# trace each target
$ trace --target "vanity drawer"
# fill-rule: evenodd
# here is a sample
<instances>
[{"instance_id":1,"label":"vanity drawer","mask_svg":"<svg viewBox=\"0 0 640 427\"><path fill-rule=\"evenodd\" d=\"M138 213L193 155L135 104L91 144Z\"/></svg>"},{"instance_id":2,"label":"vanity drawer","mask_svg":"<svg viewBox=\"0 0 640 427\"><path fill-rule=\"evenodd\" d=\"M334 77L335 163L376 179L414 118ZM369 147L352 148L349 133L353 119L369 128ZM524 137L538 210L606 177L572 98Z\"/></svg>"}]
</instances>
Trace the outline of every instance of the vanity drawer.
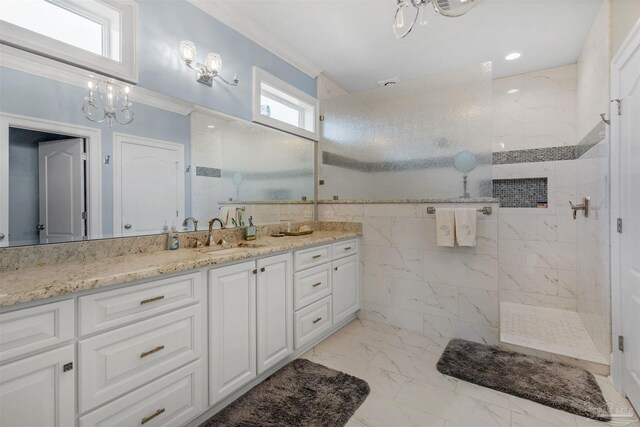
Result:
<instances>
[{"instance_id":1,"label":"vanity drawer","mask_svg":"<svg viewBox=\"0 0 640 427\"><path fill-rule=\"evenodd\" d=\"M304 269L316 266L331 260L331 245L326 245L308 249L295 251L294 254L294 271L298 271Z\"/></svg>"},{"instance_id":2,"label":"vanity drawer","mask_svg":"<svg viewBox=\"0 0 640 427\"><path fill-rule=\"evenodd\" d=\"M0 315L0 362L54 346L74 338L75 334L75 313L73 299L10 312Z\"/></svg>"},{"instance_id":3,"label":"vanity drawer","mask_svg":"<svg viewBox=\"0 0 640 427\"><path fill-rule=\"evenodd\" d=\"M326 264L308 269L294 274L294 310L298 310L318 300L331 294L331 266L327 262Z\"/></svg>"},{"instance_id":4,"label":"vanity drawer","mask_svg":"<svg viewBox=\"0 0 640 427\"><path fill-rule=\"evenodd\" d=\"M201 357L203 341L203 304L198 304L146 320L135 324L79 341L78 348L80 371L80 390L79 397L80 411L84 412L128 392L169 372L178 367Z\"/></svg>"},{"instance_id":5,"label":"vanity drawer","mask_svg":"<svg viewBox=\"0 0 640 427\"><path fill-rule=\"evenodd\" d=\"M142 425L157 426L176 426L181 425L205 410L206 395L204 370L202 361L197 361L173 372L135 391L80 418L79 427L137 427Z\"/></svg>"},{"instance_id":6,"label":"vanity drawer","mask_svg":"<svg viewBox=\"0 0 640 427\"><path fill-rule=\"evenodd\" d=\"M198 302L202 299L203 291L201 273L194 273L163 279L90 295L79 298L80 335L84 335L114 327L155 315Z\"/></svg>"},{"instance_id":7,"label":"vanity drawer","mask_svg":"<svg viewBox=\"0 0 640 427\"><path fill-rule=\"evenodd\" d=\"M300 310L295 313L295 347L299 348L312 341L330 329L332 324L332 317L331 296L327 297Z\"/></svg>"},{"instance_id":8,"label":"vanity drawer","mask_svg":"<svg viewBox=\"0 0 640 427\"><path fill-rule=\"evenodd\" d=\"M341 258L354 254L358 252L358 242L357 238L352 240L349 240L333 243L332 250L333 260Z\"/></svg>"}]
</instances>

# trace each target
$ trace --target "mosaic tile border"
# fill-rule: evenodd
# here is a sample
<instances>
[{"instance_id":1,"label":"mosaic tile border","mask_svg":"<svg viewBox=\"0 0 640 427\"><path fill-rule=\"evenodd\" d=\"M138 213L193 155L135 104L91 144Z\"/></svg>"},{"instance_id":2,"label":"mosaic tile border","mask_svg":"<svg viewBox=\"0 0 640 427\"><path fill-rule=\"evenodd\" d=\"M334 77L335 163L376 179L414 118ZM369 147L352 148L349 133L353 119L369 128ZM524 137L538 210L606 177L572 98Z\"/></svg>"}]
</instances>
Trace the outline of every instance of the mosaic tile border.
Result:
<instances>
[{"instance_id":1,"label":"mosaic tile border","mask_svg":"<svg viewBox=\"0 0 640 427\"><path fill-rule=\"evenodd\" d=\"M547 178L521 178L517 179L493 179L493 197L499 198L500 202L499 206L502 208L537 208L539 202L548 203L548 182Z\"/></svg>"},{"instance_id":2,"label":"mosaic tile border","mask_svg":"<svg viewBox=\"0 0 640 427\"><path fill-rule=\"evenodd\" d=\"M493 165L506 164L512 164L553 161L570 160L575 160L577 157L577 146L557 146L559 147L554 147L531 149L493 152Z\"/></svg>"},{"instance_id":3,"label":"mosaic tile border","mask_svg":"<svg viewBox=\"0 0 640 427\"><path fill-rule=\"evenodd\" d=\"M221 169L217 168L213 168L207 167L196 166L196 176L208 177L213 178L220 178L221 176Z\"/></svg>"},{"instance_id":4,"label":"mosaic tile border","mask_svg":"<svg viewBox=\"0 0 640 427\"><path fill-rule=\"evenodd\" d=\"M578 143L577 148L577 158L581 157L585 154L592 148L600 142L606 138L606 127L605 123L601 121Z\"/></svg>"}]
</instances>

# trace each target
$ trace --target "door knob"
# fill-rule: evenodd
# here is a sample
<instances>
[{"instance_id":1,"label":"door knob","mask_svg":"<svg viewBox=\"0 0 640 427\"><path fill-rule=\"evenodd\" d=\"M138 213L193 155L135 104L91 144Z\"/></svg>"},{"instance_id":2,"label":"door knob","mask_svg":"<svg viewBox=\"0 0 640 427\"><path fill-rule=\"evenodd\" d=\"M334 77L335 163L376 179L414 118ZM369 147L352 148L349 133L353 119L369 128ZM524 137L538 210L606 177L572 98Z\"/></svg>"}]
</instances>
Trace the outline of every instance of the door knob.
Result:
<instances>
[{"instance_id":1,"label":"door knob","mask_svg":"<svg viewBox=\"0 0 640 427\"><path fill-rule=\"evenodd\" d=\"M36 229L41 231L45 229L45 226L42 224L38 224L36 227Z\"/></svg>"},{"instance_id":2,"label":"door knob","mask_svg":"<svg viewBox=\"0 0 640 427\"><path fill-rule=\"evenodd\" d=\"M132 225L130 224L126 224L125 223L124 228L128 230L129 229L131 229Z\"/></svg>"},{"instance_id":3,"label":"door knob","mask_svg":"<svg viewBox=\"0 0 640 427\"><path fill-rule=\"evenodd\" d=\"M4 233L0 233L0 240L3 240L5 238L5 234Z\"/></svg>"}]
</instances>

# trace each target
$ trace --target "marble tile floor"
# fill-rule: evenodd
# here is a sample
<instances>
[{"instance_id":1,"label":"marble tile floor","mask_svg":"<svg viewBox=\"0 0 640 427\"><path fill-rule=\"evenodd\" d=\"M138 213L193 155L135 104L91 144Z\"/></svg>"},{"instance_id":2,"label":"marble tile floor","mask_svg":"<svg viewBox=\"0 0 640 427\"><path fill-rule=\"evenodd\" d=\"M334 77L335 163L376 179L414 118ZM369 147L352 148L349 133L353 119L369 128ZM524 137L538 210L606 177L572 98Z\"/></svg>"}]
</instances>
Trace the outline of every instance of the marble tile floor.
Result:
<instances>
[{"instance_id":1,"label":"marble tile floor","mask_svg":"<svg viewBox=\"0 0 640 427\"><path fill-rule=\"evenodd\" d=\"M487 426L532 427L543 426L594 427L607 425L489 389L442 375L436 370L436 364L449 339L438 337L427 337L387 325L365 320L356 319L302 356L310 360L366 380L371 388L371 393L347 424L348 427L364 426L371 427L383 426L398 427L420 426L449 427L482 427ZM630 408L628 401L618 394L605 377L597 377L606 398ZM628 426L640 427L640 421Z\"/></svg>"},{"instance_id":2,"label":"marble tile floor","mask_svg":"<svg viewBox=\"0 0 640 427\"><path fill-rule=\"evenodd\" d=\"M597 350L577 312L573 311L534 306L505 302L500 302L500 341L506 343L557 354L591 362L608 365L607 359Z\"/></svg>"}]
</instances>

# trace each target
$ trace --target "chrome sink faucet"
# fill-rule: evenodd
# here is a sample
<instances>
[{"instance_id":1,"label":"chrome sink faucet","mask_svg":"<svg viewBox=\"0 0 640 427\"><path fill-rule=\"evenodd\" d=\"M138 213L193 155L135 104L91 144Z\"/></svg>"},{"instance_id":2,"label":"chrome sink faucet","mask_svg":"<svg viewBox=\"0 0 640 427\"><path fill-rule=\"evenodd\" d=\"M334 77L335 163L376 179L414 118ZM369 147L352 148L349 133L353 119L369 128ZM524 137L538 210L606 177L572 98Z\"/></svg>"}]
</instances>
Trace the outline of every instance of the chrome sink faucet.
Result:
<instances>
[{"instance_id":1,"label":"chrome sink faucet","mask_svg":"<svg viewBox=\"0 0 640 427\"><path fill-rule=\"evenodd\" d=\"M205 246L211 246L211 243L214 223L219 221L221 229L225 229L225 226L222 220L218 218L213 219L209 221L209 226L207 240L205 244ZM222 240L224 241L224 237Z\"/></svg>"},{"instance_id":2,"label":"chrome sink faucet","mask_svg":"<svg viewBox=\"0 0 640 427\"><path fill-rule=\"evenodd\" d=\"M186 218L185 218L182 225L184 226L182 227L188 227L189 220L190 221L192 221L194 226L194 231L198 231L198 220L191 216Z\"/></svg>"}]
</instances>

